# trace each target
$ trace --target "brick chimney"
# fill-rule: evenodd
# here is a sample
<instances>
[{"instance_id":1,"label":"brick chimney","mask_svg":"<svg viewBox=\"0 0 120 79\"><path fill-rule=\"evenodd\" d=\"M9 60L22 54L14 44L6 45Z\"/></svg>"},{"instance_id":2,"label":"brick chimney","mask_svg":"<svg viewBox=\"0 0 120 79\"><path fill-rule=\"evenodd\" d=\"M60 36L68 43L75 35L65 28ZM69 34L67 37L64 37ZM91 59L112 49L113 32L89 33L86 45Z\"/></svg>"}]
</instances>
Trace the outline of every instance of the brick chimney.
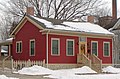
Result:
<instances>
[{"instance_id":1,"label":"brick chimney","mask_svg":"<svg viewBox=\"0 0 120 79\"><path fill-rule=\"evenodd\" d=\"M87 17L88 22L93 23L94 23L95 18L93 18L95 17L91 15Z\"/></svg>"},{"instance_id":2,"label":"brick chimney","mask_svg":"<svg viewBox=\"0 0 120 79\"><path fill-rule=\"evenodd\" d=\"M30 15L34 15L34 7L27 7L26 13Z\"/></svg>"},{"instance_id":3,"label":"brick chimney","mask_svg":"<svg viewBox=\"0 0 120 79\"><path fill-rule=\"evenodd\" d=\"M117 19L117 0L112 0L112 15L113 19Z\"/></svg>"}]
</instances>

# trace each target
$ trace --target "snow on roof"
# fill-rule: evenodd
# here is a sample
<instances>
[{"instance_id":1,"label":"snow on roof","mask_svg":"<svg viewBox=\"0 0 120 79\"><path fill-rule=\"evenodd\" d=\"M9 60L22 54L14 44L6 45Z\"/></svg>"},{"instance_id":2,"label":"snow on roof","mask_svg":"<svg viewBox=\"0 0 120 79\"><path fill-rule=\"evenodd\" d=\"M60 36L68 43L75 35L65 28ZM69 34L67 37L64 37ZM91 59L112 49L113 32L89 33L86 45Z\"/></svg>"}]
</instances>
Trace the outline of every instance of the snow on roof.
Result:
<instances>
[{"instance_id":1,"label":"snow on roof","mask_svg":"<svg viewBox=\"0 0 120 79\"><path fill-rule=\"evenodd\" d=\"M33 18L42 23L45 23L43 24L47 26L45 27L53 28L54 27L52 23L44 19L39 18L32 16Z\"/></svg>"},{"instance_id":2,"label":"snow on roof","mask_svg":"<svg viewBox=\"0 0 120 79\"><path fill-rule=\"evenodd\" d=\"M8 39L0 41L1 46L2 45L7 44L12 42L13 38L8 38Z\"/></svg>"},{"instance_id":3,"label":"snow on roof","mask_svg":"<svg viewBox=\"0 0 120 79\"><path fill-rule=\"evenodd\" d=\"M67 30L72 31L83 32L94 33L107 34L112 34L113 36L113 33L112 33L100 26L96 24L94 24L87 22L70 22L64 21L63 23L56 25L55 25L51 22L44 19L38 18L39 17L30 16L32 17L38 21L42 23L44 23L44 25L48 28L56 29L61 30Z\"/></svg>"},{"instance_id":4,"label":"snow on roof","mask_svg":"<svg viewBox=\"0 0 120 79\"><path fill-rule=\"evenodd\" d=\"M10 38L6 39L6 41L12 41L13 39L14 38Z\"/></svg>"}]
</instances>

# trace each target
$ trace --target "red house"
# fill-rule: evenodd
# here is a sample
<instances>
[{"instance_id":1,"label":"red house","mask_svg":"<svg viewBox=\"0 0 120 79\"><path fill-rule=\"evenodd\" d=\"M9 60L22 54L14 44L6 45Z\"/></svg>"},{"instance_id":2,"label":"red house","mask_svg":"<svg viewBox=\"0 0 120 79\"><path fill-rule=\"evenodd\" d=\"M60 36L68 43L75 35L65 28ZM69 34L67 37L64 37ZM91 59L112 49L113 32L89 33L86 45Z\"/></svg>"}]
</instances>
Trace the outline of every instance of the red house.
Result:
<instances>
[{"instance_id":1,"label":"red house","mask_svg":"<svg viewBox=\"0 0 120 79\"><path fill-rule=\"evenodd\" d=\"M86 22L80 22L64 21L52 19L40 18L29 15L25 15L19 23L13 30L11 33L11 37L13 37L12 46L12 55L14 60L43 60L45 59L46 64L48 67L52 67L53 66L57 68L60 67L65 67L63 68L71 67L75 67L79 65L80 64L86 64L86 66L89 62L90 61L94 63L98 63L100 60L100 63L102 66L107 65L111 65L112 63L112 47L113 33L110 32L106 30L98 25ZM91 66L91 64L88 65Z\"/></svg>"}]
</instances>

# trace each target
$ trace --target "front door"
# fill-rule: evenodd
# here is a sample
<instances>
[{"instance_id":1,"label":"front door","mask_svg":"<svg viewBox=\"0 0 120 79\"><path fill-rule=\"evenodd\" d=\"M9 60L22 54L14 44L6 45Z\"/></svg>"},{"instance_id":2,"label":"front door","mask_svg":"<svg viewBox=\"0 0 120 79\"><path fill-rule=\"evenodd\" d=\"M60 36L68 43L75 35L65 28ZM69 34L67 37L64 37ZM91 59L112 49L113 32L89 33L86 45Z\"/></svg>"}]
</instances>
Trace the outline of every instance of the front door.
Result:
<instances>
[{"instance_id":1,"label":"front door","mask_svg":"<svg viewBox=\"0 0 120 79\"><path fill-rule=\"evenodd\" d=\"M86 42L80 42L80 54L85 54L85 56L87 51L86 50Z\"/></svg>"}]
</instances>

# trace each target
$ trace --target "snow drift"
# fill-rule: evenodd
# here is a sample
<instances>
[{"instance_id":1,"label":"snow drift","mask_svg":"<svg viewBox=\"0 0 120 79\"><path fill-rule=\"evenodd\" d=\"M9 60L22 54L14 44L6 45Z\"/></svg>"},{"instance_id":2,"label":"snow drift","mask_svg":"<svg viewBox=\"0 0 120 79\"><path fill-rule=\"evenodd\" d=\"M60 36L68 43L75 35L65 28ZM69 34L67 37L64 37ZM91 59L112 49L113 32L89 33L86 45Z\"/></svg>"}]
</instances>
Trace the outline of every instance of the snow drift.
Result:
<instances>
[{"instance_id":1,"label":"snow drift","mask_svg":"<svg viewBox=\"0 0 120 79\"><path fill-rule=\"evenodd\" d=\"M24 68L18 71L19 74L34 75L41 75L50 74L54 71L47 68L42 67L40 66L34 65L34 66L26 68Z\"/></svg>"},{"instance_id":2,"label":"snow drift","mask_svg":"<svg viewBox=\"0 0 120 79\"><path fill-rule=\"evenodd\" d=\"M102 69L103 72L112 73L120 73L120 68L116 68L111 66L109 66Z\"/></svg>"}]
</instances>

